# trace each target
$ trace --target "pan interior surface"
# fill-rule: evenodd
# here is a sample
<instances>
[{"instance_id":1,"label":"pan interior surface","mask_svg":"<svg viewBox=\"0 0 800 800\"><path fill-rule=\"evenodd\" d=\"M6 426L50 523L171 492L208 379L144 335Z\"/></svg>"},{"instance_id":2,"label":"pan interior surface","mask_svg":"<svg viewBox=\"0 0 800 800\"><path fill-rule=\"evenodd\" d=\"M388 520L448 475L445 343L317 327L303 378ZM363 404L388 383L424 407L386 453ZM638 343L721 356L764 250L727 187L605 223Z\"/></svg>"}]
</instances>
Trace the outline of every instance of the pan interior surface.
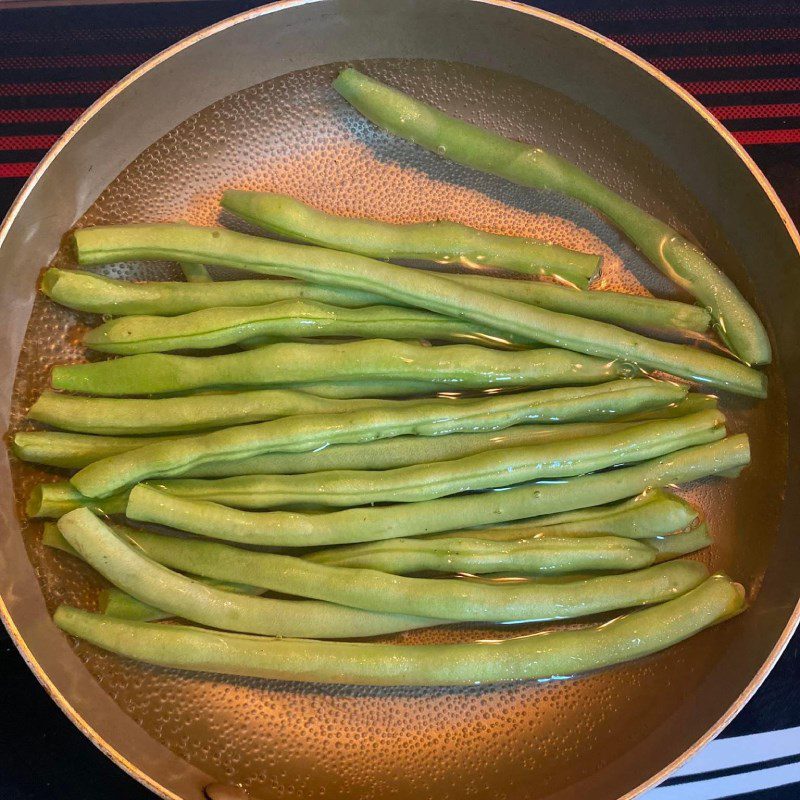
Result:
<instances>
[{"instance_id":1,"label":"pan interior surface","mask_svg":"<svg viewBox=\"0 0 800 800\"><path fill-rule=\"evenodd\" d=\"M652 777L652 761L636 764L637 748L662 749L662 767L690 745L673 718L676 710L694 702L717 677L739 629L737 619L657 656L578 679L459 689L386 689L282 683L199 675L148 667L76 643L76 651L89 671L126 714L177 755L222 782L240 784L255 797L397 798L496 797L554 798L589 796L602 800L617 798L614 781L602 779L608 765L625 764L631 788ZM594 287L684 299L611 226L581 205L563 197L521 188L461 167L375 129L342 101L329 86L341 64L294 72L228 96L190 118L144 151L102 194L78 224L182 220L202 224L231 223L218 209L222 189L241 188L283 192L332 212L403 222L448 219L507 234L528 235L604 255L603 277ZM379 60L358 64L369 72L465 118L514 138L536 143L573 160L656 215L696 237L746 291L743 267L715 223L675 176L619 128L561 94L517 78L462 64L420 60ZM716 543L697 557L743 583L754 600L777 532L786 465L785 402L780 376L772 369L770 399L760 403L722 397L732 431L750 433L754 464L735 482L717 480L694 485L684 492L706 513ZM49 366L83 358L78 335L92 319L57 307L37 298L20 358L11 417L11 431L25 427L24 412L47 384ZM101 581L79 562L41 546L41 524L23 525L26 547L51 613L62 601L92 609ZM529 627L459 627L403 634L392 639L408 642L498 638L538 629ZM176 265L132 263L103 268L104 274L136 279L178 277ZM20 516L31 486L54 475L15 462L13 475ZM74 267L73 255L63 246L53 264ZM573 793L591 785L591 795Z\"/></svg>"}]
</instances>

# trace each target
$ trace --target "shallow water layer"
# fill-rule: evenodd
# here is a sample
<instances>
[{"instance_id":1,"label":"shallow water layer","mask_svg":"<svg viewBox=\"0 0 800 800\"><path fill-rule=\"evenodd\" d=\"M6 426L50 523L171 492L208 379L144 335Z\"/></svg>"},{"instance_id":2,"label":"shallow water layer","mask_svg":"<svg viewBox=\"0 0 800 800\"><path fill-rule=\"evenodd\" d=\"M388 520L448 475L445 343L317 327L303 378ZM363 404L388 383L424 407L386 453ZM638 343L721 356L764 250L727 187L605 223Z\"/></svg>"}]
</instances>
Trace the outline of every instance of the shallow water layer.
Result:
<instances>
[{"instance_id":1,"label":"shallow water layer","mask_svg":"<svg viewBox=\"0 0 800 800\"><path fill-rule=\"evenodd\" d=\"M726 647L731 630L722 626L659 656L576 680L450 690L329 687L200 676L148 667L77 645L86 666L123 709L159 741L200 768L268 796L347 797L495 795L499 774L507 796L545 797L588 774L652 732L688 691L701 684ZM225 187L284 192L329 211L401 222L449 219L501 233L531 236L603 255L603 274L593 287L669 297L680 296L613 228L579 203L470 171L373 129L329 88L335 65L286 75L223 99L183 123L143 153L105 191L79 224L174 220L212 225L221 219L216 202ZM369 62L369 72L502 134L548 147L573 160L698 241L738 280L742 270L713 222L671 174L614 126L551 90L474 67L434 62ZM776 527L785 466L784 407L779 378L773 373L770 399L762 403L722 398L733 430L751 434L754 464L736 481L713 480L681 490L706 512L716 544L696 557L742 581L752 594L758 587ZM34 308L16 382L12 429L20 428L25 410L46 384L50 365L84 358L77 337L89 320L38 299ZM91 608L101 581L73 559L42 548L39 523L25 526L26 544L50 610L63 601ZM455 627L396 636L401 641L452 641L479 636L510 636L520 628ZM105 274L150 279L179 275L174 265L125 264L104 269ZM45 474L28 465L13 465L20 515L29 488ZM63 248L54 264L73 266L71 255Z\"/></svg>"}]
</instances>

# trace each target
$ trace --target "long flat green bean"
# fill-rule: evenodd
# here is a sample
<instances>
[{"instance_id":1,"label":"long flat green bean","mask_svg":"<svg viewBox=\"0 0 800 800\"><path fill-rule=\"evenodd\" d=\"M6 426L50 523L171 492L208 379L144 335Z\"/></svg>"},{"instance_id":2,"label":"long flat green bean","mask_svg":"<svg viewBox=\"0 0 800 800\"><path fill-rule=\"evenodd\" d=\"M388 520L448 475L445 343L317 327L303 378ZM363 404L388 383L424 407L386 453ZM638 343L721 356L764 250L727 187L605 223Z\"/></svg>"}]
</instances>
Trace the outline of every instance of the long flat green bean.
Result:
<instances>
[{"instance_id":1,"label":"long flat green bean","mask_svg":"<svg viewBox=\"0 0 800 800\"><path fill-rule=\"evenodd\" d=\"M157 570L156 564L221 580L236 580L286 594L323 600L352 608L442 620L501 622L570 618L639 605L661 602L692 589L707 577L706 567L694 561L677 561L617 575L606 575L555 583L521 582L514 585L400 577L373 570L354 569L317 564L291 556L254 552L212 542L184 540L150 534L138 535L128 544L100 521L77 510L59 520L59 528L71 544L109 580L132 595L174 613L177 606L163 607L163 588L158 603L140 596L147 590L152 598L159 591L140 586L146 578L166 585L173 581L177 592L182 585L168 572ZM194 605L189 606L192 616L182 613L185 618L199 621ZM75 534L67 523L78 526ZM218 622L213 626L232 629ZM197 591L195 585L184 592ZM83 515L73 523L72 516ZM239 610L246 613L247 603ZM128 555L131 549L138 558Z\"/></svg>"},{"instance_id":2,"label":"long flat green bean","mask_svg":"<svg viewBox=\"0 0 800 800\"><path fill-rule=\"evenodd\" d=\"M142 445L162 441L165 437L126 437L94 436L86 434L48 431L22 431L15 434L11 450L19 460L62 468L80 468L105 457L130 450Z\"/></svg>"},{"instance_id":3,"label":"long flat green bean","mask_svg":"<svg viewBox=\"0 0 800 800\"><path fill-rule=\"evenodd\" d=\"M520 185L562 192L596 208L626 234L658 269L694 296L712 312L720 336L748 364L770 363L771 347L764 325L731 280L704 254L673 228L625 199L565 159L536 147L514 141L452 117L433 107L351 69L345 69L334 82L335 89L361 113L380 127L460 164L505 178Z\"/></svg>"},{"instance_id":4,"label":"long flat green bean","mask_svg":"<svg viewBox=\"0 0 800 800\"><path fill-rule=\"evenodd\" d=\"M653 564L658 553L655 549L639 541L617 537L560 538L541 536L510 542L498 542L469 538L427 539L403 538L317 551L304 557L307 561L330 566L376 570L392 574L405 574L430 571L449 573L463 572L477 574L503 571L516 573L551 575L586 571L640 569Z\"/></svg>"},{"instance_id":5,"label":"long flat green bean","mask_svg":"<svg viewBox=\"0 0 800 800\"><path fill-rule=\"evenodd\" d=\"M478 343L489 346L509 345L514 338L493 330L425 311L381 305L355 309L348 309L306 301L286 301L262 306L214 308L171 317L149 316L129 316L108 321L86 333L82 340L90 350L123 355L164 352L187 349L212 349L240 343L252 345L254 337L258 346L275 342L324 337L379 339L428 339L441 341Z\"/></svg>"},{"instance_id":6,"label":"long flat green bean","mask_svg":"<svg viewBox=\"0 0 800 800\"><path fill-rule=\"evenodd\" d=\"M237 475L289 475L337 470L386 470L424 463L457 459L495 449L564 441L626 429L640 423L614 422L596 422L592 423L565 423L557 425L521 425L499 431L453 434L441 437L405 436L352 445L336 445L305 453L271 453L233 462L213 463L191 470L185 477L200 478L213 478Z\"/></svg>"},{"instance_id":7,"label":"long flat green bean","mask_svg":"<svg viewBox=\"0 0 800 800\"><path fill-rule=\"evenodd\" d=\"M132 435L194 431L262 421L297 415L332 414L368 408L403 406L402 401L393 401L323 398L298 391L278 389L268 389L231 393L205 394L171 398L133 399L83 397L48 391L43 392L28 411L27 418L55 427L78 432L113 435ZM441 400L443 406L449 401Z\"/></svg>"},{"instance_id":8,"label":"long flat green bean","mask_svg":"<svg viewBox=\"0 0 800 800\"><path fill-rule=\"evenodd\" d=\"M431 571L449 573L461 572L479 574L496 572L551 575L599 570L639 569L654 563L694 552L709 545L712 541L704 523L691 531L637 540L613 536L568 537L552 536L543 531L530 537L506 541L461 537L428 537L402 538L320 550L304 556L307 561L332 566L377 570L394 574L406 574Z\"/></svg>"},{"instance_id":9,"label":"long flat green bean","mask_svg":"<svg viewBox=\"0 0 800 800\"><path fill-rule=\"evenodd\" d=\"M631 379L594 386L505 395L473 400L457 400L444 407L441 403L420 401L390 411L386 408L368 409L340 414L289 417L278 420L239 426L153 444L103 459L84 468L71 478L73 485L85 496L103 496L147 478L177 476L204 464L231 461L271 452L308 452L330 444L364 442L410 434L430 436L461 432L499 430L524 422L551 422L590 421L607 419L639 409L677 401L685 395L685 389L668 383Z\"/></svg>"},{"instance_id":10,"label":"long flat green bean","mask_svg":"<svg viewBox=\"0 0 800 800\"><path fill-rule=\"evenodd\" d=\"M633 427L637 422L598 422L594 423L569 423L558 425L521 425L498 432L454 434L434 439L428 437L406 436L354 445L336 445L307 453L276 453L217 464L208 464L186 473L186 477L224 477L233 475L292 474L339 469L388 469L420 463L453 459L499 447L521 446L548 441L560 441ZM15 457L25 461L63 468L80 468L107 456L129 451L137 447L175 437L104 436L46 431L25 431L16 433L12 447Z\"/></svg>"},{"instance_id":11,"label":"long flat green bean","mask_svg":"<svg viewBox=\"0 0 800 800\"><path fill-rule=\"evenodd\" d=\"M454 533L439 534L431 538L446 538L452 535L460 537L472 537L497 541L513 541L539 534L563 536L579 536L612 535L630 538L644 538L668 535L691 528L697 524L699 517L698 511L680 497L657 488L649 488L642 494L628 500L610 505L542 516L520 524L500 525L487 529L468 530Z\"/></svg>"},{"instance_id":12,"label":"long flat green bean","mask_svg":"<svg viewBox=\"0 0 800 800\"><path fill-rule=\"evenodd\" d=\"M331 375L342 375L353 381L369 380L429 381L444 388L463 389L572 385L598 383L631 374L630 366L553 348L506 352L470 345L427 346L383 339L372 339L345 343L318 344L286 343L268 345L244 352L202 357L148 353L99 362L55 366L52 372L52 385L57 389L109 396L171 393L220 387L249 387L320 381Z\"/></svg>"},{"instance_id":13,"label":"long flat green bean","mask_svg":"<svg viewBox=\"0 0 800 800\"><path fill-rule=\"evenodd\" d=\"M619 430L646 420L678 417L717 407L716 398L705 395L689 395L684 401L655 410L626 415L618 422L569 423L557 425L522 425L495 432L454 434L436 439L417 436L406 436L354 445L335 445L306 453L273 453L240 460L202 466L185 473L186 477L224 477L234 475L273 474L293 474L338 469L389 469L421 463L454 459L499 447L509 447L565 440ZM80 468L105 457L163 440L170 436L112 436L46 431L23 431L15 434L12 448L15 456L21 460L62 468ZM150 401L75 397L58 394L54 396L77 401L79 409L85 402L91 404L90 412L84 423L92 430L92 418L101 424L100 404L127 404L132 417L123 422L137 427L124 429L130 434L137 433L142 414L151 402L155 410L163 409L167 399ZM59 404L49 406L58 427L74 423L75 417ZM120 416L115 413L111 417L117 425Z\"/></svg>"},{"instance_id":14,"label":"long flat green bean","mask_svg":"<svg viewBox=\"0 0 800 800\"><path fill-rule=\"evenodd\" d=\"M54 621L65 632L116 653L166 667L283 680L373 685L468 685L575 675L659 652L744 610L744 588L722 575L714 575L690 592L660 605L636 611L600 625L490 641L437 645L405 645L285 640L233 634L190 627L119 620L64 606L56 610Z\"/></svg>"},{"instance_id":15,"label":"long flat green bean","mask_svg":"<svg viewBox=\"0 0 800 800\"><path fill-rule=\"evenodd\" d=\"M549 345L607 359L625 359L648 369L658 369L714 387L756 397L766 396L766 376L742 364L695 347L657 341L600 321L584 319L540 308L461 285L433 273L401 267L354 254L270 240L223 229L198 228L184 225L163 224L130 226L86 228L75 231L74 239L79 260L82 265L141 259L168 259L207 263L321 282L343 288L368 290L400 302L494 328Z\"/></svg>"},{"instance_id":16,"label":"long flat green bean","mask_svg":"<svg viewBox=\"0 0 800 800\"><path fill-rule=\"evenodd\" d=\"M460 529L468 525L493 524L588 507L629 497L649 487L681 483L721 473L749 462L749 448L746 435L740 434L717 442L690 448L637 465L565 480L557 483L541 483L505 491L451 497L411 504L349 509L322 514L308 514L284 511L253 512L234 509L211 502L176 497L141 483L132 489L126 512L130 519L159 523L213 538L256 545L305 547L373 541Z\"/></svg>"},{"instance_id":17,"label":"long flat green bean","mask_svg":"<svg viewBox=\"0 0 800 800\"><path fill-rule=\"evenodd\" d=\"M182 314L209 308L250 306L287 301L310 301L351 308L390 304L408 306L377 294L289 280L247 280L219 282L200 287L174 282L133 282L103 277L85 271L51 268L45 274L41 288L51 299L73 309L115 316L138 314L164 316ZM441 273L443 277L460 284L544 308L630 327L689 330L703 332L708 328L710 316L705 309L687 304L653 298L644 298L612 292L584 292L547 283Z\"/></svg>"},{"instance_id":18,"label":"long flat green bean","mask_svg":"<svg viewBox=\"0 0 800 800\"><path fill-rule=\"evenodd\" d=\"M128 499L128 492L118 493L102 499L84 497L69 482L41 483L33 489L26 505L26 513L29 518L59 518L64 514L76 508L87 507L100 514L106 515L121 514L125 512Z\"/></svg>"},{"instance_id":19,"label":"long flat green bean","mask_svg":"<svg viewBox=\"0 0 800 800\"><path fill-rule=\"evenodd\" d=\"M357 308L390 302L381 295L357 290L347 290L296 281L259 279L211 282L203 284L165 281L135 282L110 278L86 271L51 268L45 272L41 286L42 292L56 302L72 309L105 315L121 316L138 314L167 316L187 313L208 308L262 305L282 301L307 300L340 306Z\"/></svg>"},{"instance_id":20,"label":"long flat green bean","mask_svg":"<svg viewBox=\"0 0 800 800\"><path fill-rule=\"evenodd\" d=\"M212 480L196 479L157 481L157 487L177 496L208 500L237 508L260 509L309 504L350 507L376 503L414 503L465 492L497 488L531 481L575 476L622 464L636 463L688 447L718 440L726 436L724 416L718 411L708 411L682 418L642 423L630 429L565 441L527 446L496 449L459 459L419 464L386 471L364 470L322 472L303 475L250 475Z\"/></svg>"},{"instance_id":21,"label":"long flat green bean","mask_svg":"<svg viewBox=\"0 0 800 800\"><path fill-rule=\"evenodd\" d=\"M64 515L58 522L59 530L85 561L92 566L114 585L142 602L185 619L221 629L282 636L333 638L353 638L435 625L437 621L404 615L377 614L322 602L280 600L242 595L221 591L168 569L145 556L139 549L119 536L87 509L81 508Z\"/></svg>"},{"instance_id":22,"label":"long flat green bean","mask_svg":"<svg viewBox=\"0 0 800 800\"><path fill-rule=\"evenodd\" d=\"M707 309L685 303L656 298L630 295L612 291L581 291L547 282L506 279L478 275L439 273L444 277L461 285L554 311L606 322L628 328L641 328L668 331L689 331L702 333L709 329L711 317Z\"/></svg>"},{"instance_id":23,"label":"long flat green bean","mask_svg":"<svg viewBox=\"0 0 800 800\"><path fill-rule=\"evenodd\" d=\"M234 190L226 190L220 201L223 208L237 214L245 208L248 221L277 234L306 243L383 259L417 259L459 264L465 266L491 266L528 274L556 276L583 289L599 271L601 258L597 255L580 252L528 238L499 235L447 221L439 221L400 225L369 219L344 218L326 213L285 195Z\"/></svg>"}]
</instances>

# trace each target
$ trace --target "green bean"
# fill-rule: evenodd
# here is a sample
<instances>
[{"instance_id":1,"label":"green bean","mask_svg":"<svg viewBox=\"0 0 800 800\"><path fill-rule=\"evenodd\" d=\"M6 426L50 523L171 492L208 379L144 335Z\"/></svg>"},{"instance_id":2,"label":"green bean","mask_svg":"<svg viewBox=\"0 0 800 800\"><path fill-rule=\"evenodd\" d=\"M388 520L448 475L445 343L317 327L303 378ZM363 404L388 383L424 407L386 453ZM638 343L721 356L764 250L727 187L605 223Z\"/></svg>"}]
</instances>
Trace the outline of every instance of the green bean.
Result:
<instances>
[{"instance_id":1,"label":"green bean","mask_svg":"<svg viewBox=\"0 0 800 800\"><path fill-rule=\"evenodd\" d=\"M707 310L698 306L662 299L630 295L611 291L580 291L570 288L540 281L526 281L485 276L439 273L444 277L461 285L554 311L606 322L625 327L642 328L667 331L690 331L702 333L708 330L711 318Z\"/></svg>"},{"instance_id":2,"label":"green bean","mask_svg":"<svg viewBox=\"0 0 800 800\"><path fill-rule=\"evenodd\" d=\"M323 212L286 195L227 190L220 201L223 208L238 215L243 208L248 221L279 235L306 243L383 259L417 259L473 266L491 266L522 273L556 276L583 289L600 270L600 257L527 238L499 235L447 221L440 221L401 225L369 219L358 219L339 217Z\"/></svg>"},{"instance_id":3,"label":"green bean","mask_svg":"<svg viewBox=\"0 0 800 800\"><path fill-rule=\"evenodd\" d=\"M260 305L285 301L310 301L351 308L390 304L404 306L378 294L288 280L247 280L219 282L202 288L174 282L145 282L137 283L109 278L82 271L51 268L45 274L41 289L54 300L73 309L117 316L136 314L169 315L183 314L209 308ZM573 289L545 283L442 273L449 280L487 292L552 310L626 326L706 331L711 316L700 307L659 299L638 297L612 292L580 292Z\"/></svg>"},{"instance_id":4,"label":"green bean","mask_svg":"<svg viewBox=\"0 0 800 800\"><path fill-rule=\"evenodd\" d=\"M514 141L449 116L433 107L351 69L345 69L334 82L334 88L361 113L380 127L465 166L496 175L521 185L562 192L595 208L622 230L656 267L710 310L720 334L731 349L749 364L770 363L771 347L767 333L757 315L727 276L704 254L673 228L625 199L565 159L536 147Z\"/></svg>"},{"instance_id":5,"label":"green bean","mask_svg":"<svg viewBox=\"0 0 800 800\"><path fill-rule=\"evenodd\" d=\"M587 535L579 530L550 533L545 526L534 526L512 538L501 538L490 535L501 528L485 529L486 536L481 538L481 530L405 539L401 538L319 550L303 556L306 560L331 566L358 567L400 574L427 570L478 573L500 571L538 572L554 574L596 569L621 569L646 567L652 559L659 562L680 555L685 555L708 546L711 542L706 525L701 523L691 531L636 539L611 535ZM559 562L538 560L551 549L559 554ZM608 556L610 565L618 555L627 566L604 566L604 559ZM644 547L627 551L623 542L631 542ZM594 562L594 556L602 554L602 558ZM613 548L606 550L606 542Z\"/></svg>"},{"instance_id":6,"label":"green bean","mask_svg":"<svg viewBox=\"0 0 800 800\"><path fill-rule=\"evenodd\" d=\"M11 450L19 460L62 468L79 468L110 455L128 451L137 447L162 440L166 437L114 437L46 431L22 431L15 434Z\"/></svg>"},{"instance_id":7,"label":"green bean","mask_svg":"<svg viewBox=\"0 0 800 800\"><path fill-rule=\"evenodd\" d=\"M172 571L143 555L139 549L119 536L87 509L81 508L64 515L58 522L59 529L66 539L80 554L83 559L114 585L144 603L188 620L222 629L282 636L301 636L327 638L351 638L376 635L438 624L438 620L425 619L404 615L379 614L316 601L278 600L224 592Z\"/></svg>"},{"instance_id":8,"label":"green bean","mask_svg":"<svg viewBox=\"0 0 800 800\"><path fill-rule=\"evenodd\" d=\"M109 396L174 393L208 388L263 386L323 380L329 375L346 375L349 380L421 380L439 384L442 388L477 389L492 387L549 386L597 383L630 374L626 365L553 348L506 352L469 345L456 345L433 347L381 339L337 344L280 343L243 352L203 357L184 356L149 353L100 362L55 366L52 372L52 385L57 389Z\"/></svg>"},{"instance_id":9,"label":"green bean","mask_svg":"<svg viewBox=\"0 0 800 800\"><path fill-rule=\"evenodd\" d=\"M691 395L674 405L624 416L619 422L571 423L556 425L529 424L506 429L502 432L466 433L437 438L406 436L354 445L336 445L306 453L273 453L235 461L208 464L189 471L185 477L224 477L232 475L271 474L293 474L338 469L389 469L421 463L454 459L499 447L510 447L565 440L619 430L646 420L677 417L718 407L715 397L704 395ZM171 437L107 436L41 431L23 431L15 434L12 448L15 456L21 460L62 468L80 468L107 456L127 451ZM125 430L130 434L137 433L147 407L162 411L171 400L130 400L83 398L53 393L53 398L68 398L71 407L62 406L60 401L48 404L52 422L59 427L75 424L76 416L68 411L87 405L86 429L99 428L102 420L99 409L106 403L113 410L116 404L125 404L132 416L121 421L116 413L113 417L121 424L128 423L137 427ZM196 407L193 413L195 421L200 409ZM247 393L240 393L234 397L243 398Z\"/></svg>"},{"instance_id":10,"label":"green bean","mask_svg":"<svg viewBox=\"0 0 800 800\"><path fill-rule=\"evenodd\" d=\"M274 453L230 462L212 463L187 472L186 477L224 477L234 475L275 474L294 474L339 469L388 469L433 461L442 461L486 451L495 447L520 446L548 441L558 441L619 430L634 426L634 422L601 422L597 423L569 423L558 425L525 425L506 429L502 432L452 434L434 439L428 437L406 436L354 445L336 445L307 453ZM128 451L169 437L98 436L46 431L24 431L16 434L12 446L15 456L21 460L63 468L80 468L107 456Z\"/></svg>"},{"instance_id":11,"label":"green bean","mask_svg":"<svg viewBox=\"0 0 800 800\"><path fill-rule=\"evenodd\" d=\"M144 621L153 621L171 618L173 615L158 608L145 604L126 593L115 588L101 590L98 600L99 610L105 615L124 619ZM259 595L264 591L260 588L226 581L219 581L193 576L192 579L219 590L238 594Z\"/></svg>"},{"instance_id":12,"label":"green bean","mask_svg":"<svg viewBox=\"0 0 800 800\"><path fill-rule=\"evenodd\" d=\"M78 507L86 507L104 515L121 514L125 512L128 499L127 492L115 494L100 500L83 496L69 482L43 483L36 486L32 491L26 505L26 513L29 518L57 518Z\"/></svg>"},{"instance_id":13,"label":"green bean","mask_svg":"<svg viewBox=\"0 0 800 800\"><path fill-rule=\"evenodd\" d=\"M686 530L698 523L699 514L690 504L678 496L656 488L628 500L611 505L543 516L519 524L495 526L490 529L469 530L453 533L440 534L431 538L446 538L453 535L460 537L472 537L497 541L514 541L520 538L528 538L539 533L547 535L574 536L612 535L638 539L669 535Z\"/></svg>"},{"instance_id":14,"label":"green bean","mask_svg":"<svg viewBox=\"0 0 800 800\"><path fill-rule=\"evenodd\" d=\"M642 423L634 428L562 442L497 449L454 460L419 464L386 471L364 470L322 472L303 475L249 475L212 480L194 479L158 481L157 487L177 496L207 500L238 508L258 509L307 504L350 507L376 503L414 503L466 492L497 488L538 480L575 476L622 464L636 463L691 446L721 439L726 435L724 416L719 411L708 411L683 418Z\"/></svg>"},{"instance_id":15,"label":"green bean","mask_svg":"<svg viewBox=\"0 0 800 800\"><path fill-rule=\"evenodd\" d=\"M456 459L498 448L518 447L550 442L559 442L626 429L638 424L621 422L597 422L593 423L567 423L556 425L521 425L494 432L453 434L439 437L405 436L352 445L342 444L304 453L271 453L233 462L213 463L190 470L185 477L200 478L214 478L238 475L293 475L303 473L315 473L332 470L386 470L418 464Z\"/></svg>"},{"instance_id":16,"label":"green bean","mask_svg":"<svg viewBox=\"0 0 800 800\"><path fill-rule=\"evenodd\" d=\"M188 313L206 308L261 305L290 300L307 300L354 308L389 303L382 295L355 290L346 290L289 280L252 280L218 281L205 284L164 281L134 282L110 278L85 271L50 268L45 272L41 286L42 292L57 303L76 310L105 315L121 316L139 314L168 316Z\"/></svg>"},{"instance_id":17,"label":"green bean","mask_svg":"<svg viewBox=\"0 0 800 800\"><path fill-rule=\"evenodd\" d=\"M568 538L540 537L505 543L468 538L432 539L396 539L320 551L304 556L307 561L330 566L376 570L393 574L405 574L428 571L451 573L462 572L478 574L502 571L529 574L559 574L584 571L641 569L654 563L656 555L655 549L637 541L615 537Z\"/></svg>"},{"instance_id":18,"label":"green bean","mask_svg":"<svg viewBox=\"0 0 800 800\"><path fill-rule=\"evenodd\" d=\"M364 442L408 434L430 436L461 432L499 430L523 422L559 422L603 420L639 409L673 402L685 395L685 389L667 382L621 381L594 386L505 395L481 399L452 401L444 408L440 402L420 401L389 410L385 408L364 409L345 414L288 417L283 419L230 428L150 445L103 459L88 466L71 478L72 484L86 496L102 496L148 478L177 476L204 464L231 461L271 452L297 452L310 451L332 444Z\"/></svg>"},{"instance_id":19,"label":"green bean","mask_svg":"<svg viewBox=\"0 0 800 800\"><path fill-rule=\"evenodd\" d=\"M213 538L256 545L305 547L373 541L447 531L472 526L516 520L612 502L633 495L649 487L681 483L716 474L750 462L747 436L742 434L713 443L690 448L637 465L565 480L557 483L541 483L505 491L451 497L411 504L349 509L322 514L308 514L284 511L257 512L234 509L211 502L177 497L141 483L132 489L126 512L129 519L158 523Z\"/></svg>"},{"instance_id":20,"label":"green bean","mask_svg":"<svg viewBox=\"0 0 800 800\"><path fill-rule=\"evenodd\" d=\"M703 522L694 529L680 533L641 540L657 551L656 563L660 563L665 560L679 556L686 555L711 545L713 541L708 531L707 525Z\"/></svg>"},{"instance_id":21,"label":"green bean","mask_svg":"<svg viewBox=\"0 0 800 800\"><path fill-rule=\"evenodd\" d=\"M397 406L399 401L327 399L292 390L270 389L231 393L209 394L169 398L144 399L88 398L47 391L43 392L27 413L29 419L63 429L88 433L118 435L174 433L250 423L298 415L333 414L369 408ZM441 407L451 401L439 400Z\"/></svg>"},{"instance_id":22,"label":"green bean","mask_svg":"<svg viewBox=\"0 0 800 800\"><path fill-rule=\"evenodd\" d=\"M715 387L756 397L766 396L766 376L749 367L694 347L657 341L599 321L582 319L481 292L428 272L398 266L352 254L270 240L223 229L198 228L184 225L162 224L78 229L73 236L79 260L82 265L141 259L168 259L207 263L327 283L334 286L371 291L400 302L494 328L549 345L607 359L626 359L644 368L661 370Z\"/></svg>"},{"instance_id":23,"label":"green bean","mask_svg":"<svg viewBox=\"0 0 800 800\"><path fill-rule=\"evenodd\" d=\"M212 279L206 267L200 264L188 263L184 263L180 265L183 273L187 281L193 283L208 283L212 281Z\"/></svg>"},{"instance_id":24,"label":"green bean","mask_svg":"<svg viewBox=\"0 0 800 800\"><path fill-rule=\"evenodd\" d=\"M530 582L511 585L405 578L372 570L352 569L316 564L291 556L254 552L211 542L183 540L150 534L136 535L128 545L98 519L84 515L76 522L77 535L65 524L80 511L66 515L58 524L63 534L104 576L136 597L147 590L152 598L157 590L140 586L146 578L167 585L174 573L165 575L153 569L157 564L221 580L235 580L286 594L323 600L352 608L453 621L505 622L570 618L633 606L661 602L695 587L707 577L707 569L697 562L679 561L623 574L593 577L556 584ZM175 612L176 605L170 608L148 599L154 606ZM187 616L185 608L182 616L199 622L198 616ZM194 606L188 606L191 614L198 614ZM231 629L217 621L213 626ZM180 593L180 583L173 587Z\"/></svg>"},{"instance_id":25,"label":"green bean","mask_svg":"<svg viewBox=\"0 0 800 800\"><path fill-rule=\"evenodd\" d=\"M497 346L512 344L513 338L492 330L424 311L379 305L356 309L348 309L306 301L286 301L262 306L206 309L179 316L130 316L108 321L86 333L82 341L90 350L125 355L189 349L212 349L240 343L259 346L278 341L315 338L418 339L471 342Z\"/></svg>"},{"instance_id":26,"label":"green bean","mask_svg":"<svg viewBox=\"0 0 800 800\"><path fill-rule=\"evenodd\" d=\"M627 614L612 621L586 627L510 638L459 644L422 645L297 641L232 634L192 627L118 620L61 605L54 614L54 622L65 632L111 652L166 667L270 679L370 685L470 685L574 675L628 661L663 650L744 610L744 588L722 575L715 575L684 595L662 604Z\"/></svg>"}]
</instances>

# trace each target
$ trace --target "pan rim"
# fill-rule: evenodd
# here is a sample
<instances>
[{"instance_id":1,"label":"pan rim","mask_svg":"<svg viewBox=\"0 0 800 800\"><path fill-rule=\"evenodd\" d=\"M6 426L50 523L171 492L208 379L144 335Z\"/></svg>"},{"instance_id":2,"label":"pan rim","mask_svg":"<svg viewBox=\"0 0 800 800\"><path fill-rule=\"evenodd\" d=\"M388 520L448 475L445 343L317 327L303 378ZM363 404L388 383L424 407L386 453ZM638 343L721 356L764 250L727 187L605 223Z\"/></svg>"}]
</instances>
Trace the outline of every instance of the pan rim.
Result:
<instances>
[{"instance_id":1,"label":"pan rim","mask_svg":"<svg viewBox=\"0 0 800 800\"><path fill-rule=\"evenodd\" d=\"M461 0L467 2L502 8L531 16L578 34L611 51L645 72L674 94L702 118L738 157L756 181L777 213L796 249L800 255L800 233L775 190L747 151L710 111L671 78L636 53L595 31L560 15L511 0ZM221 20L194 33L167 48L146 61L105 92L78 117L50 149L24 184L0 225L0 249L32 190L67 144L99 111L143 76L167 60L203 40L252 19L300 6L326 3L330 0L280 0ZM50 678L24 640L9 611L4 599L0 594L0 617L14 645L39 682L64 714L90 741L119 767L157 795L168 800L184 800L129 760L98 733L81 713L75 709ZM800 624L800 599L799 597L782 632L769 654L748 684L726 711L692 746L650 778L621 796L618 800L632 800L662 782L723 730L750 699L772 670Z\"/></svg>"}]
</instances>

